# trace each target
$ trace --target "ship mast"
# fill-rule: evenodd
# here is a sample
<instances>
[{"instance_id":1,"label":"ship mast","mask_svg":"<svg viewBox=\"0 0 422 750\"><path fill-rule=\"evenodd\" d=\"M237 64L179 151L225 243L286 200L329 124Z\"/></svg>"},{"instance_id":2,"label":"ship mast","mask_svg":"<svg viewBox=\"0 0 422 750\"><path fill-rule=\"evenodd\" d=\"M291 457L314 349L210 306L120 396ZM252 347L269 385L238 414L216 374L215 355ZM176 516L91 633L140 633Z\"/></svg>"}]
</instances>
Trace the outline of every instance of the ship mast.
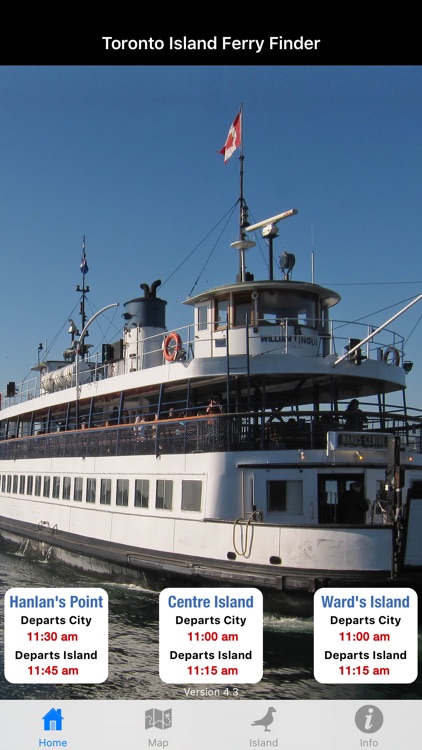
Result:
<instances>
[{"instance_id":1,"label":"ship mast","mask_svg":"<svg viewBox=\"0 0 422 750\"><path fill-rule=\"evenodd\" d=\"M239 157L240 173L240 189L239 208L240 212L239 227L239 240L246 240L246 236L245 232L246 228L249 224L248 217L248 208L244 196L244 163L243 140L243 106L242 104L240 110L241 126L241 130L240 153Z\"/></svg>"},{"instance_id":2,"label":"ship mast","mask_svg":"<svg viewBox=\"0 0 422 750\"><path fill-rule=\"evenodd\" d=\"M240 118L240 153L239 157L240 169L240 188L239 209L240 213L239 222L239 240L230 244L230 246L239 251L239 269L237 281L244 282L253 278L246 273L245 256L245 251L254 247L256 243L251 241L246 238L246 230L249 225L248 210L244 196L244 164L243 141L243 105L241 105L239 116Z\"/></svg>"},{"instance_id":3,"label":"ship mast","mask_svg":"<svg viewBox=\"0 0 422 750\"><path fill-rule=\"evenodd\" d=\"M82 251L82 255L80 267L83 276L82 289L78 283L76 290L77 292L81 293L80 311L81 323L81 330L84 331L87 320L87 317L85 311L85 302L87 293L89 293L90 289L85 282L85 277L89 269L87 262L85 248L85 235L83 236ZM79 353L82 359L85 355L85 348L83 342L84 338L89 335L87 330L79 341Z\"/></svg>"}]
</instances>

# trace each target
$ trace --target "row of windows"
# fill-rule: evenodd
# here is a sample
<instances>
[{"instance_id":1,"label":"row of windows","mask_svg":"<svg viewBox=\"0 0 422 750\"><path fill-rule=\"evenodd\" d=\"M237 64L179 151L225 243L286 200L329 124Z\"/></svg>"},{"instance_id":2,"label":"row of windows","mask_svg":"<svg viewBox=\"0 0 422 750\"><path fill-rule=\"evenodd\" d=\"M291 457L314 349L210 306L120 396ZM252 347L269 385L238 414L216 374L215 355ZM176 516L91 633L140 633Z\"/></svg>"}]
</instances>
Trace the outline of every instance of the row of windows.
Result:
<instances>
[{"instance_id":1,"label":"row of windows","mask_svg":"<svg viewBox=\"0 0 422 750\"><path fill-rule=\"evenodd\" d=\"M146 479L135 479L131 495L130 480L125 478L120 478L115 481L114 492L111 478L98 478L87 477L85 483L82 477L55 476L9 475L1 475L1 488L2 492L66 500L72 500L78 502L94 503L98 502L103 505L111 505L113 497L116 506L129 506L130 494L133 501L133 506L140 508L149 508L151 499L156 509L173 510L173 480L163 479L152 480ZM182 480L181 503L181 510L200 512L202 500L202 480Z\"/></svg>"}]
</instances>

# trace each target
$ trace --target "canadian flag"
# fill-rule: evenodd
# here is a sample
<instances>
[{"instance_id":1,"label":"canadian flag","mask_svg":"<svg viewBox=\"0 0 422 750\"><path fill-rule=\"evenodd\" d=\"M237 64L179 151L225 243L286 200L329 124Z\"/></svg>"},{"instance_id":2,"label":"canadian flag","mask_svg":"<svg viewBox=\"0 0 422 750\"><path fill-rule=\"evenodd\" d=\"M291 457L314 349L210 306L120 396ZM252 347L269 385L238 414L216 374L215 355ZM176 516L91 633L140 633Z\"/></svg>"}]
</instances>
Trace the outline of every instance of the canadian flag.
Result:
<instances>
[{"instance_id":1,"label":"canadian flag","mask_svg":"<svg viewBox=\"0 0 422 750\"><path fill-rule=\"evenodd\" d=\"M241 112L239 112L231 126L224 146L218 153L223 154L224 158L224 162L225 164L234 152L241 144Z\"/></svg>"}]
</instances>

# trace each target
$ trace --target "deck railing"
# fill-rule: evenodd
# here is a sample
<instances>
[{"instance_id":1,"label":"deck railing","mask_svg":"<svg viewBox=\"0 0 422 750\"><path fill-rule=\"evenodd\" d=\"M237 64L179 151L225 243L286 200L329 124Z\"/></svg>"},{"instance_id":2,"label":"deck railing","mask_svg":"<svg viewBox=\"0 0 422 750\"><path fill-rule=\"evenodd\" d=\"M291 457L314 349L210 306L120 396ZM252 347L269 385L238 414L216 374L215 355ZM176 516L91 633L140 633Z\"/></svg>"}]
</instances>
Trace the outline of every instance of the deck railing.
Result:
<instances>
[{"instance_id":1,"label":"deck railing","mask_svg":"<svg viewBox=\"0 0 422 750\"><path fill-rule=\"evenodd\" d=\"M300 412L300 419L291 417L289 421L274 419L267 413L243 414L228 414L211 417L193 417L145 423L58 432L0 441L0 460L38 459L54 457L148 455L244 451L276 451L293 450L298 452L311 449L327 449L327 432L345 431L342 424L343 414L330 414L328 422L327 414ZM365 433L386 434L399 437L401 448L422 454L422 419L393 414L369 415Z\"/></svg>"},{"instance_id":2,"label":"deck railing","mask_svg":"<svg viewBox=\"0 0 422 750\"><path fill-rule=\"evenodd\" d=\"M154 365L165 364L163 352L163 343L167 334L164 332L142 340L139 345L139 353L126 359L109 362L102 362L102 354L98 352L83 360L84 364L89 364L90 369L83 372L84 383L102 380L140 370L149 369L151 361ZM359 342L375 330L375 326L354 322L330 320L329 331L322 332L321 321L313 321L315 336L320 338L320 344L315 356L320 357L336 354L340 355L346 353L351 346L351 342ZM404 365L403 338L393 331L386 328L363 346L358 355L364 360L370 359L379 361L385 357L395 364ZM274 324L264 320L257 320L257 326L248 326L249 347L254 337L260 337L264 330L270 339L280 339L280 342L271 343L261 355L289 354L290 348L289 337L282 334L298 320L283 319ZM39 378L34 378L16 384L15 395L7 396L7 392L0 394L0 403L3 408L25 402L44 393ZM195 358L195 349L198 344L198 326L191 325L173 330L180 335L182 342L182 357L186 362ZM212 344L217 335L221 335L221 329L217 329L212 325L208 324L205 330L200 331L201 345L210 344L207 357L225 356L225 349L214 348ZM67 386L76 387L76 373ZM229 329L230 336L240 329L238 327ZM64 367L72 363L63 362Z\"/></svg>"}]
</instances>

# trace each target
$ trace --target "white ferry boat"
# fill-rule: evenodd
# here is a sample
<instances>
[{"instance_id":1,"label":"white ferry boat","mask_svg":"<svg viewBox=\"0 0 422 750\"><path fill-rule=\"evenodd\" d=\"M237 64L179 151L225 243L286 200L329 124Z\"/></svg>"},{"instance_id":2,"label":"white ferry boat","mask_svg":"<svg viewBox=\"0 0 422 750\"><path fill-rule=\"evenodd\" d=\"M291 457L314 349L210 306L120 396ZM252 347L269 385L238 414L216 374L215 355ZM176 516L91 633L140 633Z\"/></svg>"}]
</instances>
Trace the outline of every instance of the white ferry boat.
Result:
<instances>
[{"instance_id":1,"label":"white ferry boat","mask_svg":"<svg viewBox=\"0 0 422 750\"><path fill-rule=\"evenodd\" d=\"M165 300L157 296L161 281L141 285L142 295L124 303L122 338L101 347L99 355L89 357L85 342L88 326L85 313L85 251L81 295L82 333L71 320L71 341L62 361L40 361L33 381L8 384L0 413L0 536L16 549L40 554L94 572L136 577L144 585L158 590L166 585L258 586L273 607L302 606L320 586L411 586L419 591L422 577L422 413L408 408L405 397L406 379L412 363L404 357L403 340L389 326L337 323L330 312L341 299L336 292L312 282L291 280L294 256L282 253L280 280L273 275L273 243L279 221L298 212L292 210L249 227L246 206L241 200L241 240L232 244L240 252L237 280L184 300L193 310L193 324L183 328L167 327ZM250 239L261 227L269 245L269 279L257 280L245 268L245 253L253 244ZM402 394L402 407L389 406L389 396Z\"/></svg>"}]
</instances>

